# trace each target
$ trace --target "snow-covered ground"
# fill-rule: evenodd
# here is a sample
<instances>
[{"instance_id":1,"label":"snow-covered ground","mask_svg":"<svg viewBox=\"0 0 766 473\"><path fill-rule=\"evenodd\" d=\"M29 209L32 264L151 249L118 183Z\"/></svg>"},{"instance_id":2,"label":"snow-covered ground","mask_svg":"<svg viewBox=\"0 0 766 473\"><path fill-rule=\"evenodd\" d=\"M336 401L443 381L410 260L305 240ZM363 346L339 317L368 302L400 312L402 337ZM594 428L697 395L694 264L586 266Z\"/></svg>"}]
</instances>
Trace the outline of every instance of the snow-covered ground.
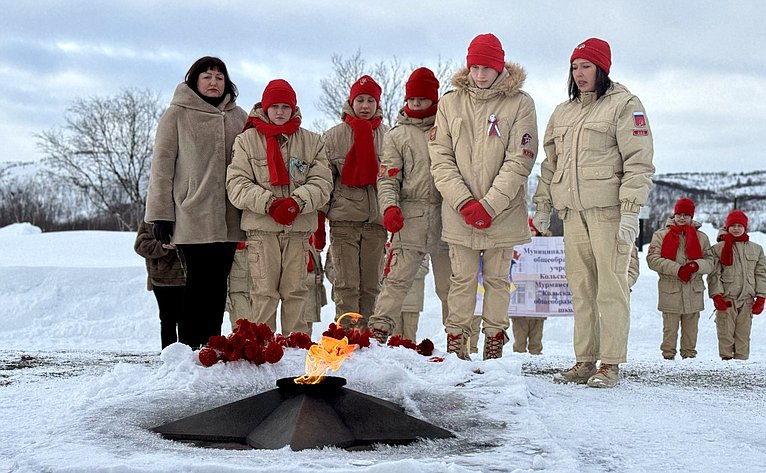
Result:
<instances>
[{"instance_id":1,"label":"snow-covered ground","mask_svg":"<svg viewBox=\"0 0 766 473\"><path fill-rule=\"evenodd\" d=\"M660 357L661 318L656 309L656 274L648 269L641 253L641 276L633 291L629 362L623 366L623 380L618 388L602 390L551 383L552 372L572 364L571 319L550 319L546 322L542 357L507 353L501 360L463 362L451 356L436 364L408 349L375 346L355 353L336 374L348 379L348 388L400 403L408 413L453 431L457 438L351 452L332 448L310 451L205 449L165 440L150 431L151 427L274 388L275 379L302 374L305 350L289 349L279 364L255 366L243 361L203 368L190 348L176 344L159 353L159 331L154 298L145 289L144 261L132 252L134 234L114 232L73 232L44 234L30 225L16 224L0 230L0 471L27 472L314 472L318 471L411 472L526 471L572 472L763 471L766 460L766 324L762 315L754 319L751 358L744 362L719 361L710 300L700 322L697 359L666 361ZM418 335L432 339L440 352L445 347L437 298L429 294ZM323 310L323 323L315 325L315 339L332 319L333 307ZM713 241L716 231L708 224L703 228ZM751 239L764 245L764 234L753 234Z\"/></svg>"}]
</instances>

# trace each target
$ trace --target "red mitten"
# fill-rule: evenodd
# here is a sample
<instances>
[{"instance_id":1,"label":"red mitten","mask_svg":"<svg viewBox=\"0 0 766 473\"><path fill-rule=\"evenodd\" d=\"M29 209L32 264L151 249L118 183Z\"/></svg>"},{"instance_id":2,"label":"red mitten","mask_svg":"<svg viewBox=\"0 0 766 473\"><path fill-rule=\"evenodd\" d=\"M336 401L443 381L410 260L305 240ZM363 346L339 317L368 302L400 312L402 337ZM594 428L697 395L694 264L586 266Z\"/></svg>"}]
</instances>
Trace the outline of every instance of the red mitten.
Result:
<instances>
[{"instance_id":1,"label":"red mitten","mask_svg":"<svg viewBox=\"0 0 766 473\"><path fill-rule=\"evenodd\" d=\"M383 222L386 229L387 230L392 233L396 233L402 229L404 225L403 215L399 206L389 206L384 213L384 217Z\"/></svg>"},{"instance_id":2,"label":"red mitten","mask_svg":"<svg viewBox=\"0 0 766 473\"><path fill-rule=\"evenodd\" d=\"M757 315L761 314L764 308L764 304L765 300L763 296L760 296L756 297L752 307L752 314Z\"/></svg>"},{"instance_id":3,"label":"red mitten","mask_svg":"<svg viewBox=\"0 0 766 473\"><path fill-rule=\"evenodd\" d=\"M478 200L472 199L467 202L460 210L461 216L462 214L466 223L478 229L483 229L491 227L492 218Z\"/></svg>"},{"instance_id":4,"label":"red mitten","mask_svg":"<svg viewBox=\"0 0 766 473\"><path fill-rule=\"evenodd\" d=\"M273 201L268 210L268 214L273 218L274 218L274 214L276 210L282 203L286 198L278 198Z\"/></svg>"},{"instance_id":5,"label":"red mitten","mask_svg":"<svg viewBox=\"0 0 766 473\"><path fill-rule=\"evenodd\" d=\"M717 294L712 297L716 310L721 311L726 311L731 305L731 303L727 301L726 300L722 295L718 294Z\"/></svg>"},{"instance_id":6,"label":"red mitten","mask_svg":"<svg viewBox=\"0 0 766 473\"><path fill-rule=\"evenodd\" d=\"M695 272L697 272L699 268L697 263L692 261L687 263L680 267L677 274L680 279L685 282L689 282Z\"/></svg>"},{"instance_id":7,"label":"red mitten","mask_svg":"<svg viewBox=\"0 0 766 473\"><path fill-rule=\"evenodd\" d=\"M310 243L313 247L319 251L323 250L326 244L326 234L325 223L326 217L323 212L319 211L318 214L318 223L317 228L314 233L310 238Z\"/></svg>"},{"instance_id":8,"label":"red mitten","mask_svg":"<svg viewBox=\"0 0 766 473\"><path fill-rule=\"evenodd\" d=\"M291 225L300 213L300 209L296 201L291 196L283 199L281 203L274 208L272 213L270 208L270 214L275 221L283 225Z\"/></svg>"}]
</instances>

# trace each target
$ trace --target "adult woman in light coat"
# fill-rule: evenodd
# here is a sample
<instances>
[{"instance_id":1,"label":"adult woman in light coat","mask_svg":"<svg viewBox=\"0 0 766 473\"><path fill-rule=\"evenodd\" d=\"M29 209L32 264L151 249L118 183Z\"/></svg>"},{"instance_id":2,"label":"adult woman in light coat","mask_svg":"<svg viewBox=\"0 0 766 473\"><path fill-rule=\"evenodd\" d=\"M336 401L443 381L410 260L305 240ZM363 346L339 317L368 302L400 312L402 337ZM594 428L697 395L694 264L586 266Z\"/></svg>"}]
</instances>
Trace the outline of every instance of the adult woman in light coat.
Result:
<instances>
[{"instance_id":1,"label":"adult woman in light coat","mask_svg":"<svg viewBox=\"0 0 766 473\"><path fill-rule=\"evenodd\" d=\"M196 348L205 343L211 335L220 335L227 292L227 278L232 264L237 242L245 239L239 227L241 212L231 204L226 193L226 173L235 136L242 130L248 114L236 104L237 88L230 78L224 63L218 58L206 56L196 61L188 71L183 82L177 86L171 104L160 120L157 131L147 199L145 221L153 224L154 237L166 244L175 243L184 255L187 273L185 304L182 318L179 322L179 341Z\"/></svg>"},{"instance_id":2,"label":"adult woman in light coat","mask_svg":"<svg viewBox=\"0 0 766 473\"><path fill-rule=\"evenodd\" d=\"M533 224L542 232L549 228L551 208L556 208L563 219L567 278L573 297L575 366L553 377L556 382L586 383L592 387L613 387L619 382L619 364L626 361L629 326L629 301L628 268L632 246L638 234L638 212L648 197L654 172L652 137L643 106L638 98L621 85L610 80L611 52L608 42L591 37L577 46L570 57L569 99L555 109L548 123L543 144L546 155L534 199L537 209ZM597 371L595 362L601 359L601 364Z\"/></svg>"}]
</instances>

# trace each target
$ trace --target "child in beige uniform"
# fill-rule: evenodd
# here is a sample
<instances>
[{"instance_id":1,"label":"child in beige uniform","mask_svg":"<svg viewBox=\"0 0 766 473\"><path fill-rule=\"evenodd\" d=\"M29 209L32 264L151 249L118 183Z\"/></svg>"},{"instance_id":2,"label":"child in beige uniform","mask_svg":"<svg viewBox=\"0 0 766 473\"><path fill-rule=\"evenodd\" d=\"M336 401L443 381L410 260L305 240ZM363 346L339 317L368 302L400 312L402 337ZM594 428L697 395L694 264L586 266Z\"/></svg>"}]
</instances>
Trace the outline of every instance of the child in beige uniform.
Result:
<instances>
[{"instance_id":1,"label":"child in beige uniform","mask_svg":"<svg viewBox=\"0 0 766 473\"><path fill-rule=\"evenodd\" d=\"M726 233L719 236L719 242L711 248L710 252L714 259L714 269L708 277L709 295L713 299L716 310L716 322L719 346L719 354L722 360L748 360L750 351L750 335L753 315L762 314L766 292L766 262L763 249L760 245L750 241L747 232L748 218L741 210L734 210L727 216L725 224Z\"/></svg>"}]
</instances>

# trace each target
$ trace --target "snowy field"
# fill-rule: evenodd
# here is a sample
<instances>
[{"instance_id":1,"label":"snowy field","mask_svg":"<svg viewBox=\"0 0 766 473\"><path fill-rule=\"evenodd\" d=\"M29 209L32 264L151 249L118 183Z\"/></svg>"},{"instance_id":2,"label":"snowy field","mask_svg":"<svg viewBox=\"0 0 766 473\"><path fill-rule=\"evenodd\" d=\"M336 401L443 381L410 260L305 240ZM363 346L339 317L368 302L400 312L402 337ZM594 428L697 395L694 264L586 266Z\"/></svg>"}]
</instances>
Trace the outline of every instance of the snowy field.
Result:
<instances>
[{"instance_id":1,"label":"snowy field","mask_svg":"<svg viewBox=\"0 0 766 473\"><path fill-rule=\"evenodd\" d=\"M18 224L0 229L0 436L0 471L23 472L402 472L671 472L764 471L766 463L766 323L763 316L754 318L750 361L720 362L710 300L701 316L697 359L666 361L660 356L661 317L657 310L656 273L649 270L641 253L641 276L633 290L629 362L623 366L623 381L615 390L552 384L551 374L572 364L571 319L547 319L542 357L508 353L501 360L464 362L452 356L437 364L405 348L372 347L355 353L336 374L348 379L348 388L399 403L408 413L453 431L457 439L420 442L406 446L352 452L331 448L313 451L204 449L166 440L148 430L154 426L274 388L275 379L302 374L305 350L289 349L280 363L256 367L245 361L201 367L190 348L176 343L160 353L159 326L154 298L145 288L144 261L132 251L134 234L114 232L68 232L43 234L30 225ZM417 338L432 338L440 355L445 345L437 297L429 294ZM314 326L314 340L332 319L333 307L324 307L323 322ZM716 231L708 224L702 229L714 240ZM750 237L763 246L766 240L762 233Z\"/></svg>"}]
</instances>

